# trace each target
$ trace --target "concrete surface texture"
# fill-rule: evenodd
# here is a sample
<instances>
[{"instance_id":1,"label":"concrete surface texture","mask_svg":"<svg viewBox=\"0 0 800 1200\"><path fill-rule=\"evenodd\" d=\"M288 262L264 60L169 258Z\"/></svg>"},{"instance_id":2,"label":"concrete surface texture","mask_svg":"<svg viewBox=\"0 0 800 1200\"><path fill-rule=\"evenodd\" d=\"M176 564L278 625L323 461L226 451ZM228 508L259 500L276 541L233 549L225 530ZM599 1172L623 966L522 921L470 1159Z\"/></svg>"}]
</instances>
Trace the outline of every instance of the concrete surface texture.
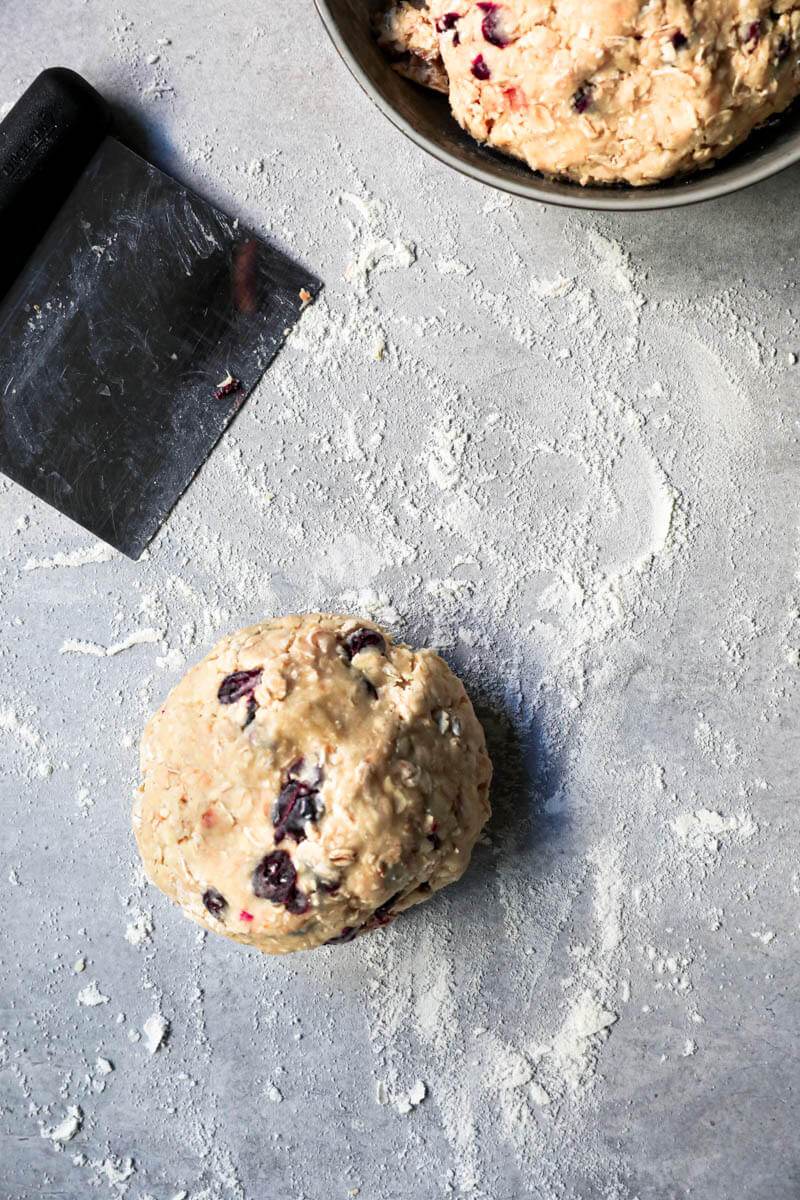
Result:
<instances>
[{"instance_id":1,"label":"concrete surface texture","mask_svg":"<svg viewBox=\"0 0 800 1200\"><path fill-rule=\"evenodd\" d=\"M327 286L141 562L124 560L5 480L0 485L0 730L3 824L0 1103L2 1196L332 1200L613 1198L617 1200L788 1200L800 1191L796 1129L798 946L797 688L800 658L800 534L797 509L798 359L797 170L709 207L637 217L577 215L509 200L450 173L412 147L369 104L330 48L310 2L108 4L97 0L6 0L0 15L0 104L10 104L41 68L56 62L83 71L115 104L130 143L304 262ZM321 607L375 615L411 641L436 645L463 677L486 725L496 770L493 820L464 881L384 930L349 945L274 960L201 933L142 880L129 824L141 725L180 675L224 632L273 613Z\"/></svg>"}]
</instances>

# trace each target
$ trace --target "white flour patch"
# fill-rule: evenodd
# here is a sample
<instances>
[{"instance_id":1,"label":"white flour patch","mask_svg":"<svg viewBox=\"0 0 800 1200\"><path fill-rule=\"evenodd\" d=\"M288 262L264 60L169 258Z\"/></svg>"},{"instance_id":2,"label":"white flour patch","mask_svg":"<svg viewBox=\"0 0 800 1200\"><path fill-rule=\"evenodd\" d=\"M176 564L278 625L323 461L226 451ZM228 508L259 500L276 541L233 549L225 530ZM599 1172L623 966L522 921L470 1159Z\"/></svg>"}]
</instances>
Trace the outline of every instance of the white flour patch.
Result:
<instances>
[{"instance_id":1,"label":"white flour patch","mask_svg":"<svg viewBox=\"0 0 800 1200\"><path fill-rule=\"evenodd\" d=\"M340 192L338 199L340 204L344 202L352 206L367 226L374 225L382 216L384 208L374 196L357 194L349 191Z\"/></svg>"},{"instance_id":2,"label":"white flour patch","mask_svg":"<svg viewBox=\"0 0 800 1200\"><path fill-rule=\"evenodd\" d=\"M38 559L31 558L22 566L25 571L66 567L81 567L86 565L110 561L116 553L112 547L104 543L98 543L87 548L66 553L58 552L51 557Z\"/></svg>"},{"instance_id":3,"label":"white flour patch","mask_svg":"<svg viewBox=\"0 0 800 1200\"><path fill-rule=\"evenodd\" d=\"M588 860L595 873L593 890L594 898L593 902L595 915L601 929L600 948L603 954L610 954L618 948L622 937L622 902L623 884L621 855L609 840L604 840L597 843L589 853Z\"/></svg>"},{"instance_id":4,"label":"white flour patch","mask_svg":"<svg viewBox=\"0 0 800 1200\"><path fill-rule=\"evenodd\" d=\"M143 628L132 633L120 641L109 646L104 646L92 642L69 639L63 643L59 650L60 654L75 653L95 657L111 657L136 646L144 644L157 644L163 640L164 634L162 630L147 628Z\"/></svg>"},{"instance_id":5,"label":"white flour patch","mask_svg":"<svg viewBox=\"0 0 800 1200\"><path fill-rule=\"evenodd\" d=\"M126 1194L128 1183L137 1170L132 1158L123 1159L113 1155L100 1159L89 1159L84 1153L73 1157L72 1161L74 1166L88 1169L94 1176L93 1183L95 1187L102 1182L114 1189L115 1194Z\"/></svg>"},{"instance_id":6,"label":"white flour patch","mask_svg":"<svg viewBox=\"0 0 800 1200\"><path fill-rule=\"evenodd\" d=\"M591 992L585 991L580 995L572 1006L551 1045L543 1050L544 1056L550 1056L552 1063L566 1082L569 1089L577 1090L586 1075L593 1070L600 1044L607 1038L609 1029L618 1019L618 1014L605 1008Z\"/></svg>"},{"instance_id":7,"label":"white flour patch","mask_svg":"<svg viewBox=\"0 0 800 1200\"><path fill-rule=\"evenodd\" d=\"M352 206L360 218L359 226L350 224L356 251L355 256L346 267L344 279L362 294L366 294L371 275L394 269L407 268L413 265L417 257L416 248L413 243L395 236L387 236L385 229L385 208L371 197L361 196L351 192L341 193L340 198Z\"/></svg>"},{"instance_id":8,"label":"white flour patch","mask_svg":"<svg viewBox=\"0 0 800 1200\"><path fill-rule=\"evenodd\" d=\"M618 241L594 229L589 229L586 233L586 239L597 260L600 267L613 281L618 291L628 298L636 309L641 308L645 303L645 298L634 282L629 256Z\"/></svg>"},{"instance_id":9,"label":"white flour patch","mask_svg":"<svg viewBox=\"0 0 800 1200\"><path fill-rule=\"evenodd\" d=\"M19 717L17 713L11 708L1 708L0 713L0 731L11 735L23 746L32 750L38 750L42 745L42 738L38 731Z\"/></svg>"},{"instance_id":10,"label":"white flour patch","mask_svg":"<svg viewBox=\"0 0 800 1200\"><path fill-rule=\"evenodd\" d=\"M562 298L570 293L576 285L576 278L566 277L558 277L551 280L533 278L530 283L534 293L541 298L549 299Z\"/></svg>"},{"instance_id":11,"label":"white flour patch","mask_svg":"<svg viewBox=\"0 0 800 1200\"><path fill-rule=\"evenodd\" d=\"M28 711L21 715L12 708L0 708L0 734L4 733L11 738L11 746L6 746L5 768L7 773L11 774L11 764L19 765L24 775L30 780L49 779L53 772L54 768L48 757L41 757L47 754L47 748L41 734L28 718Z\"/></svg>"},{"instance_id":12,"label":"white flour patch","mask_svg":"<svg viewBox=\"0 0 800 1200\"><path fill-rule=\"evenodd\" d=\"M77 1003L82 1006L93 1007L103 1005L109 1002L110 997L102 993L99 988L96 980L93 980L77 994Z\"/></svg>"},{"instance_id":13,"label":"white flour patch","mask_svg":"<svg viewBox=\"0 0 800 1200\"><path fill-rule=\"evenodd\" d=\"M60 1146L72 1140L81 1128L83 1114L80 1108L76 1106L69 1106L67 1114L61 1122L55 1126L51 1127L42 1126L40 1130L41 1136Z\"/></svg>"},{"instance_id":14,"label":"white flour patch","mask_svg":"<svg viewBox=\"0 0 800 1200\"><path fill-rule=\"evenodd\" d=\"M131 919L126 927L125 938L130 944L138 948L150 940L153 930L153 923L152 916L149 912L139 909L134 909L131 914Z\"/></svg>"},{"instance_id":15,"label":"white flour patch","mask_svg":"<svg viewBox=\"0 0 800 1200\"><path fill-rule=\"evenodd\" d=\"M364 588L357 592L343 592L340 598L343 609L368 618L386 626L397 626L400 620L400 616L392 604L387 593L368 588Z\"/></svg>"},{"instance_id":16,"label":"white flour patch","mask_svg":"<svg viewBox=\"0 0 800 1200\"><path fill-rule=\"evenodd\" d=\"M436 268L439 273L443 275L455 275L465 277L472 273L473 268L466 264L457 260L439 258L436 262Z\"/></svg>"},{"instance_id":17,"label":"white flour patch","mask_svg":"<svg viewBox=\"0 0 800 1200\"><path fill-rule=\"evenodd\" d=\"M743 813L726 817L715 811L707 809L700 809L682 814L670 824L676 835L691 846L713 852L718 851L724 838L729 836L741 841L751 839L757 831L756 823L747 815Z\"/></svg>"},{"instance_id":18,"label":"white flour patch","mask_svg":"<svg viewBox=\"0 0 800 1200\"><path fill-rule=\"evenodd\" d=\"M158 667L171 672L177 672L185 665L186 661L184 654L177 648L173 647L166 652L163 656L156 656L155 662Z\"/></svg>"},{"instance_id":19,"label":"white flour patch","mask_svg":"<svg viewBox=\"0 0 800 1200\"><path fill-rule=\"evenodd\" d=\"M416 251L413 245L400 240L394 240L384 237L376 237L365 242L360 249L357 257L351 261L345 272L345 281L363 290L371 274L394 269L411 267L416 259Z\"/></svg>"},{"instance_id":20,"label":"white flour patch","mask_svg":"<svg viewBox=\"0 0 800 1200\"><path fill-rule=\"evenodd\" d=\"M423 1101L427 1094L427 1087L423 1081L419 1080L412 1085L408 1092L394 1099L394 1106L400 1115L407 1115Z\"/></svg>"},{"instance_id":21,"label":"white flour patch","mask_svg":"<svg viewBox=\"0 0 800 1200\"><path fill-rule=\"evenodd\" d=\"M449 423L433 432L433 446L428 459L428 472L431 479L437 487L445 491L455 488L461 480L461 466L467 442L467 434Z\"/></svg>"},{"instance_id":22,"label":"white flour patch","mask_svg":"<svg viewBox=\"0 0 800 1200\"><path fill-rule=\"evenodd\" d=\"M142 1030L144 1037L145 1047L150 1055L154 1055L165 1042L169 1029L169 1022L159 1013L154 1013L144 1023Z\"/></svg>"}]
</instances>

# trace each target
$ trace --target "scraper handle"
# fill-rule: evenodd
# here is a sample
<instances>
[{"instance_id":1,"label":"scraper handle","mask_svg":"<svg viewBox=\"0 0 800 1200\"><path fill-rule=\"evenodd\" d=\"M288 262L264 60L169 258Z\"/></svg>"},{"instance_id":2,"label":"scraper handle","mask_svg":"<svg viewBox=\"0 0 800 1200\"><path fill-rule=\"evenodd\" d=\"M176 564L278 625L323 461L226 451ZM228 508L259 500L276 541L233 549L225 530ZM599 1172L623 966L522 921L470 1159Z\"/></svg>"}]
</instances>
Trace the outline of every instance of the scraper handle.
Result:
<instances>
[{"instance_id":1,"label":"scraper handle","mask_svg":"<svg viewBox=\"0 0 800 1200\"><path fill-rule=\"evenodd\" d=\"M0 124L0 299L6 293L99 145L110 125L110 114L107 104L97 91L78 74L66 68L50 68L37 77Z\"/></svg>"}]
</instances>

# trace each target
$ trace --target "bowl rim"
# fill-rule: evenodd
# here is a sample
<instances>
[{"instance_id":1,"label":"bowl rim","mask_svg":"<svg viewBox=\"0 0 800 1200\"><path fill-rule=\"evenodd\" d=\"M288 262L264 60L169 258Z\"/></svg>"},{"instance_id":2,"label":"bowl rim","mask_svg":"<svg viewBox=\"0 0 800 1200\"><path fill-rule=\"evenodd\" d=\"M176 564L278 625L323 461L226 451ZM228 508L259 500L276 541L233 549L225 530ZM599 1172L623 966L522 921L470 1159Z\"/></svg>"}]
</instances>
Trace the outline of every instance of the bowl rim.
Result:
<instances>
[{"instance_id":1,"label":"bowl rim","mask_svg":"<svg viewBox=\"0 0 800 1200\"><path fill-rule=\"evenodd\" d=\"M338 54L360 87L387 119L413 143L440 162L461 174L494 189L544 204L579 210L618 212L637 212L689 206L741 191L777 174L800 161L800 133L795 143L759 164L758 159L740 175L715 177L714 167L710 168L707 177L688 180L684 190L658 191L658 184L652 191L630 187L623 190L608 190L607 194L595 187L590 192L578 185L565 182L562 186L575 188L575 193L550 193L540 188L536 182L537 176L532 171L530 184L500 178L482 167L464 162L422 134L383 97L354 55L327 0L314 0L317 12Z\"/></svg>"}]
</instances>

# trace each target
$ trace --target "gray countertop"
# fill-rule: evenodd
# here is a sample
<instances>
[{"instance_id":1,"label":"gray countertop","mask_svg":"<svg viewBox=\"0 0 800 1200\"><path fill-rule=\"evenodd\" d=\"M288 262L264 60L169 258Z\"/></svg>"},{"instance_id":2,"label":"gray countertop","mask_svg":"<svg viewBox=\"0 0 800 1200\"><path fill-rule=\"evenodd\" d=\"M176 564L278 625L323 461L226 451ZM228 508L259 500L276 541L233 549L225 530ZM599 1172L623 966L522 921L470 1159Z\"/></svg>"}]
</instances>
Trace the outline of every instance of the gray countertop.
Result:
<instances>
[{"instance_id":1,"label":"gray countertop","mask_svg":"<svg viewBox=\"0 0 800 1200\"><path fill-rule=\"evenodd\" d=\"M238 5L57 0L6 0L0 20L0 104L11 103L43 66L77 68L116 104L131 144L295 255L327 285L147 554L134 565L5 481L0 482L0 735L4 828L0 907L0 1189L3 1199L96 1195L162 1200L518 1198L788 1200L800 1191L796 1128L800 889L797 804L800 575L797 468L798 419L797 169L734 198L676 213L604 218L513 202L450 173L412 147L369 104L330 48L309 0ZM486 724L495 769L494 817L465 880L383 931L345 946L274 960L201 933L143 881L129 825L141 726L172 685L223 633L269 614L322 607L374 614L412 641L436 645L463 677Z\"/></svg>"}]
</instances>

